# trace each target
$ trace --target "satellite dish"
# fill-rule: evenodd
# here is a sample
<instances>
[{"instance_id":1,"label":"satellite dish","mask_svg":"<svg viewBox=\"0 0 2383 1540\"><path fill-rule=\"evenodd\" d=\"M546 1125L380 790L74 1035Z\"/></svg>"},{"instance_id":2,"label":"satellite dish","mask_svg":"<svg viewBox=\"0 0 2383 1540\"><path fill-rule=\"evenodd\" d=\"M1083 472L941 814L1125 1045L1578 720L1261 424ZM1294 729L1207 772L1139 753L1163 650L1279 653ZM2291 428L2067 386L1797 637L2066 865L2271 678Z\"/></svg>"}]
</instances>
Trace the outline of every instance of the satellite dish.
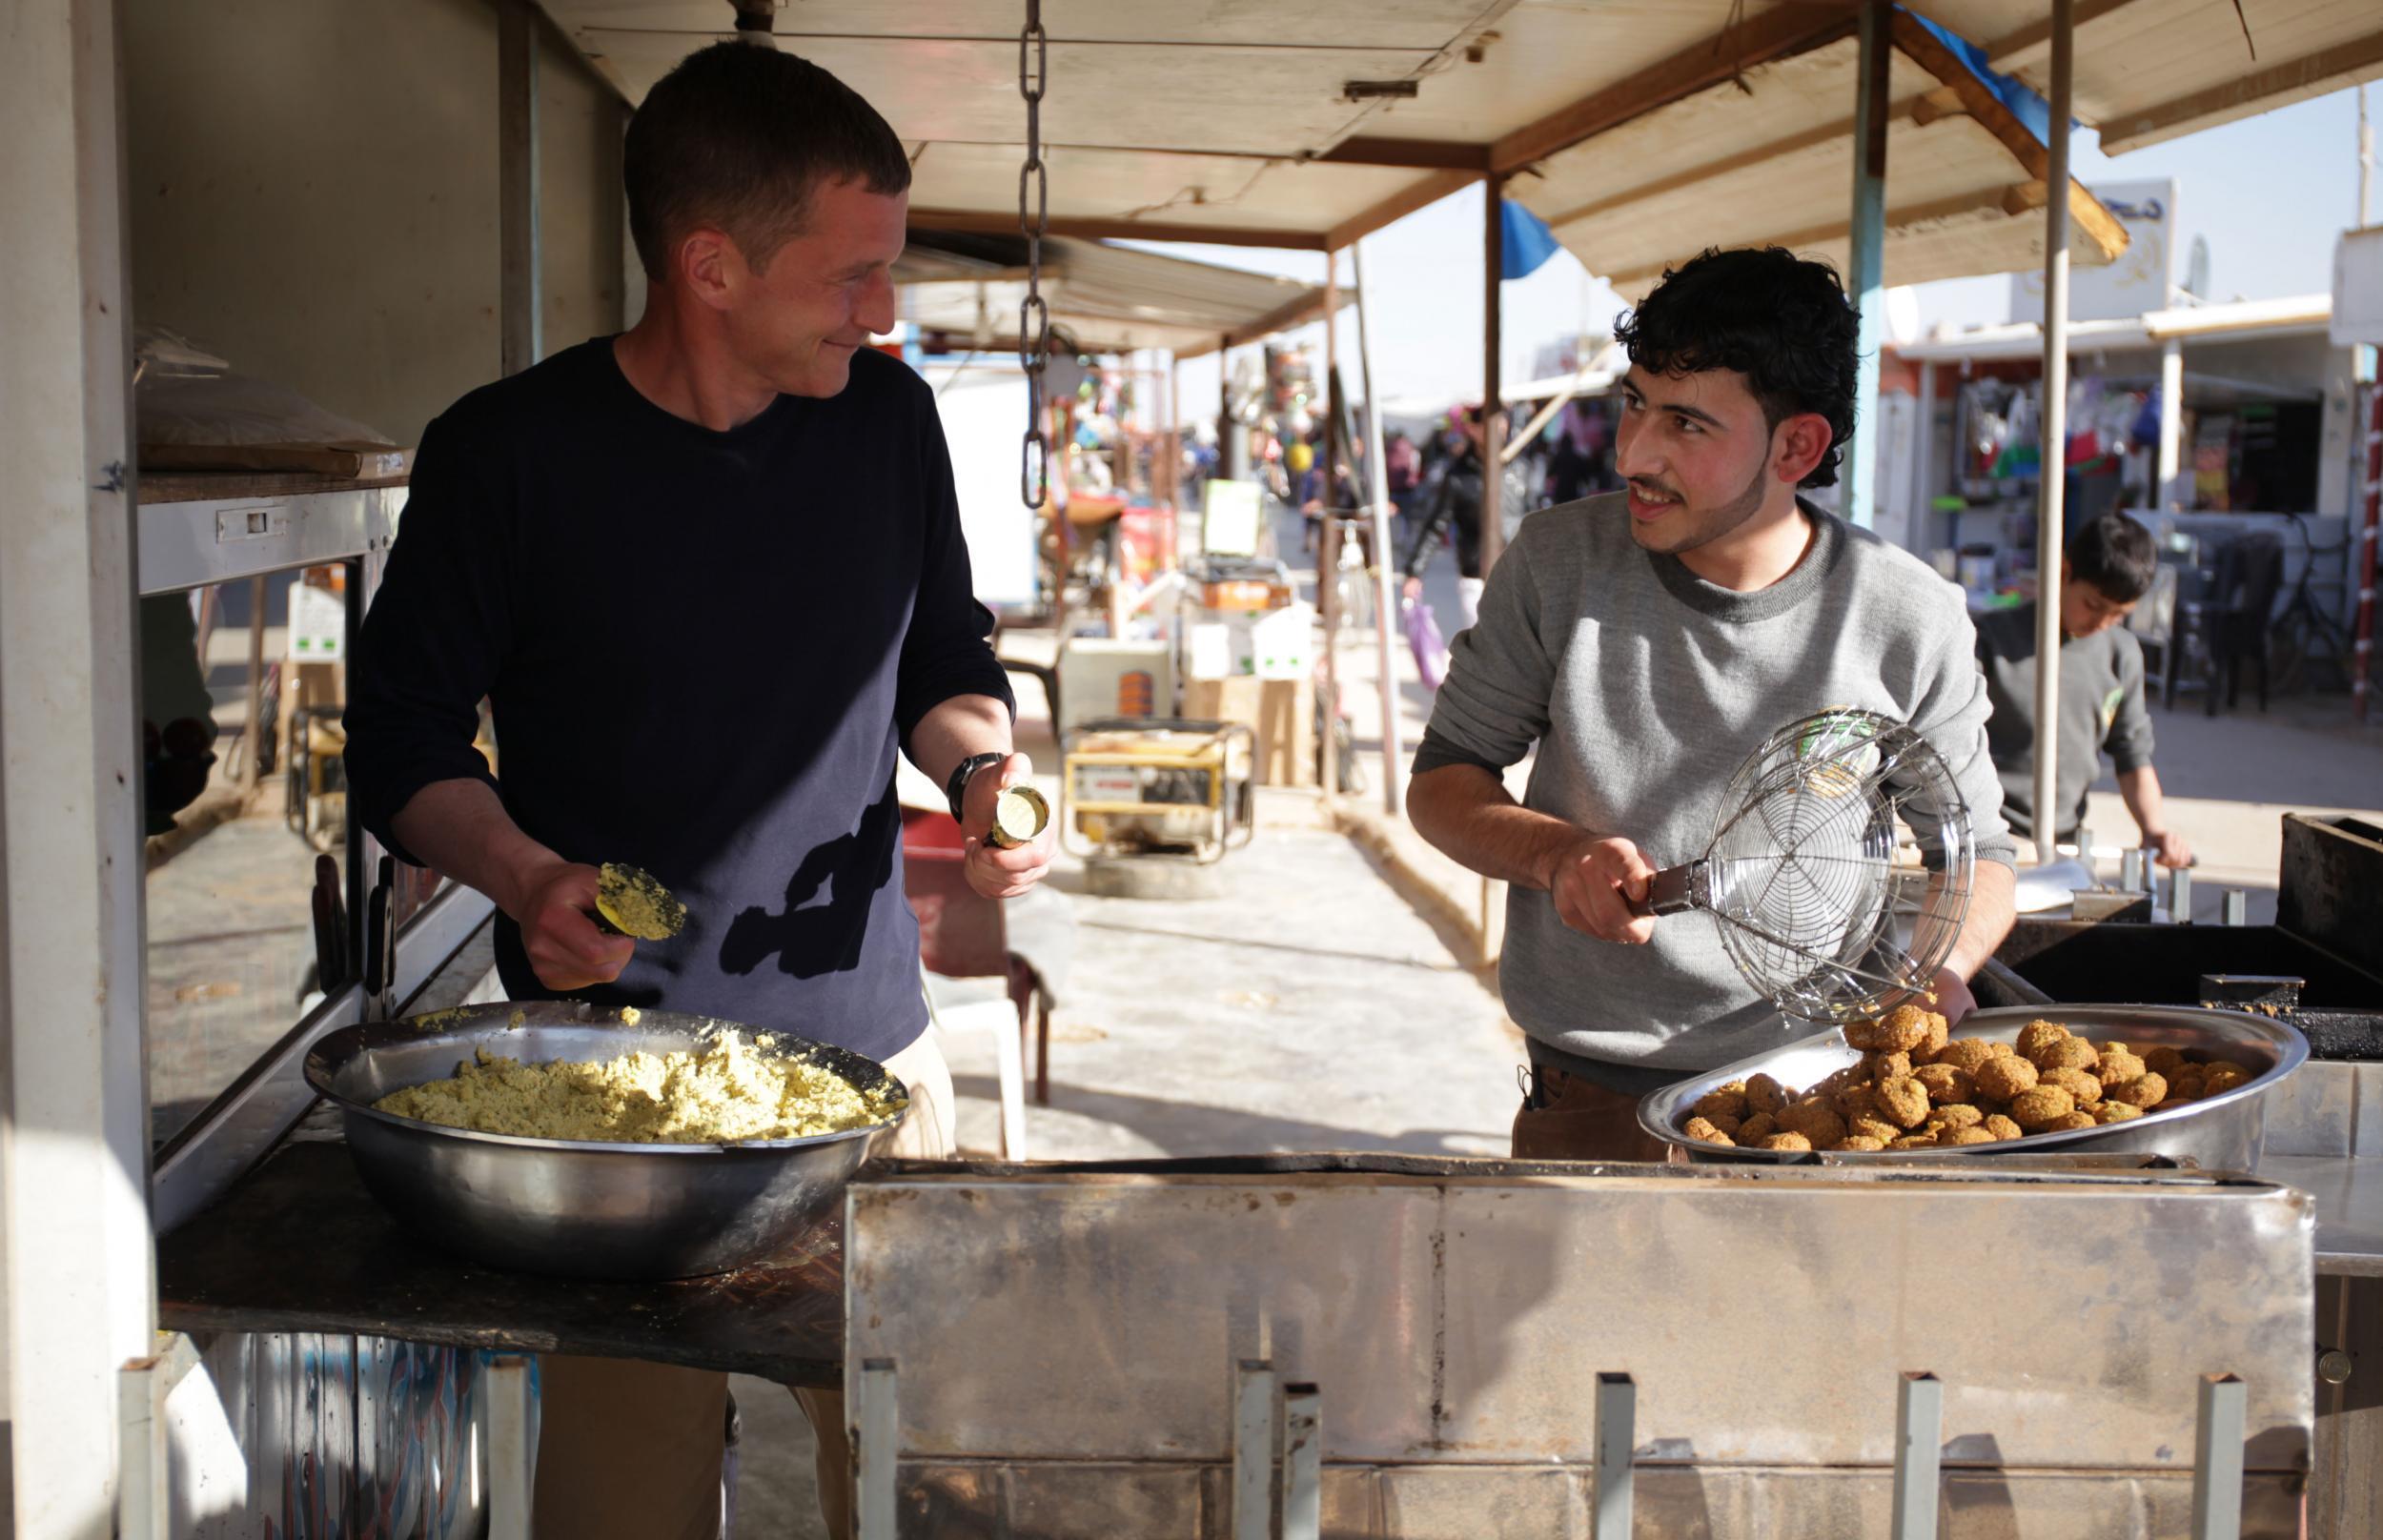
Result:
<instances>
[{"instance_id":1,"label":"satellite dish","mask_svg":"<svg viewBox=\"0 0 2383 1540\"><path fill-rule=\"evenodd\" d=\"M2207 298L2210 294L2210 253L2206 237L2196 234L2192 240L2188 258L2184 291L2199 298Z\"/></svg>"}]
</instances>

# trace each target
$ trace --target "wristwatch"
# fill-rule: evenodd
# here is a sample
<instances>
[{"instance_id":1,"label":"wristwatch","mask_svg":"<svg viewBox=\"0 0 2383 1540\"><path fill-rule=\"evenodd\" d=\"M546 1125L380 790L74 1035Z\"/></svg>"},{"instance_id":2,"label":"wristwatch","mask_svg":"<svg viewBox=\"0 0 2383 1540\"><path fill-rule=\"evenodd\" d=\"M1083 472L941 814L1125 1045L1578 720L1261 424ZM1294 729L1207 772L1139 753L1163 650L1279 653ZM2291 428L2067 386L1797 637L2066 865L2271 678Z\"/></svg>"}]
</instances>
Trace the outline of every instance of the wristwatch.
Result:
<instances>
[{"instance_id":1,"label":"wristwatch","mask_svg":"<svg viewBox=\"0 0 2383 1540\"><path fill-rule=\"evenodd\" d=\"M1008 756L1003 753L988 752L973 755L965 759L955 767L946 784L947 796L952 817L957 821L965 822L963 807L966 788L975 774L982 770L1004 762Z\"/></svg>"}]
</instances>

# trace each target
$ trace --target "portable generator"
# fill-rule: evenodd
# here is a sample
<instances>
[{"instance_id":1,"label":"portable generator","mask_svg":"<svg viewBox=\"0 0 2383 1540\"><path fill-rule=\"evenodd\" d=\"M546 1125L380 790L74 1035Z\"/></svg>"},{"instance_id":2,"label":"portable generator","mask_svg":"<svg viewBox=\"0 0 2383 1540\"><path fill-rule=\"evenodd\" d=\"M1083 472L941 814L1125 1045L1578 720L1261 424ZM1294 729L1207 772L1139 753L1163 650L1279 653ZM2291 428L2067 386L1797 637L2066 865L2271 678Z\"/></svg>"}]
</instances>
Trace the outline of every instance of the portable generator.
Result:
<instances>
[{"instance_id":1,"label":"portable generator","mask_svg":"<svg viewBox=\"0 0 2383 1540\"><path fill-rule=\"evenodd\" d=\"M1203 865L1250 841L1254 828L1254 735L1249 725L1213 720L1149 717L1101 719L1077 725L1062 738L1061 839L1069 851L1090 861L1135 856L1184 857Z\"/></svg>"}]
</instances>

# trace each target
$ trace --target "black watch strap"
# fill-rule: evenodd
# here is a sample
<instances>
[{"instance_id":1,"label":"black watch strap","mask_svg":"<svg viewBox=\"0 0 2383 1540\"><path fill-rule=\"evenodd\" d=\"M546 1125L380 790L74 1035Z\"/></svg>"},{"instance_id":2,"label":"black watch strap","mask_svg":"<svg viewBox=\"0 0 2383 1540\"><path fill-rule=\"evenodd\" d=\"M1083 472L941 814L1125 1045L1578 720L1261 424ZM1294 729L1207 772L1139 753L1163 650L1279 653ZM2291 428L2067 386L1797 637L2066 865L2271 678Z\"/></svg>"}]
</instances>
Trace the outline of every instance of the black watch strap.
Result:
<instances>
[{"instance_id":1,"label":"black watch strap","mask_svg":"<svg viewBox=\"0 0 2383 1540\"><path fill-rule=\"evenodd\" d=\"M1004 761L1008 757L1003 753L987 752L967 757L953 771L945 788L951 814L955 821L965 821L963 803L966 787L977 772Z\"/></svg>"}]
</instances>

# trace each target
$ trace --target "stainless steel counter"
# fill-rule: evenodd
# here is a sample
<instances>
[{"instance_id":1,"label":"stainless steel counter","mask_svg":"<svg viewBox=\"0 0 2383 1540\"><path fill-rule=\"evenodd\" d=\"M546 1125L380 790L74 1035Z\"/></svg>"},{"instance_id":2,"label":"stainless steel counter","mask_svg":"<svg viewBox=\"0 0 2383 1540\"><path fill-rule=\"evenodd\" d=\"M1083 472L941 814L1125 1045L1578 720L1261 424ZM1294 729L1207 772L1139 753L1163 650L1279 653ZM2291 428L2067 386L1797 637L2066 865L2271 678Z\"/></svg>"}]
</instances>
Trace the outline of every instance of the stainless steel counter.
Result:
<instances>
[{"instance_id":1,"label":"stainless steel counter","mask_svg":"<svg viewBox=\"0 0 2383 1540\"><path fill-rule=\"evenodd\" d=\"M2306 1191L2315 1201L2315 1267L2320 1275L2383 1277L2383 1159L2338 1156L2271 1156L2261 1163L2256 1174L2262 1179Z\"/></svg>"}]
</instances>

